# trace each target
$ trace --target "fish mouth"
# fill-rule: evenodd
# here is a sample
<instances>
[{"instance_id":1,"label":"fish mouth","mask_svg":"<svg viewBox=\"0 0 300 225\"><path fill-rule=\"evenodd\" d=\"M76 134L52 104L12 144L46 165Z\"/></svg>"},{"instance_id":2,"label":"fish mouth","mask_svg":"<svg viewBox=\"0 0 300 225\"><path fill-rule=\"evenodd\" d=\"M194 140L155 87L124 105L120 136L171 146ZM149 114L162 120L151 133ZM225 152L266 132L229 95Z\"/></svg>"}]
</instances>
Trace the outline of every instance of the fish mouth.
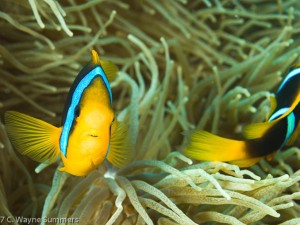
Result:
<instances>
[{"instance_id":1,"label":"fish mouth","mask_svg":"<svg viewBox=\"0 0 300 225\"><path fill-rule=\"evenodd\" d=\"M90 129L86 131L83 133L83 136L86 136L94 138L98 138L100 135L100 130L94 129Z\"/></svg>"}]
</instances>

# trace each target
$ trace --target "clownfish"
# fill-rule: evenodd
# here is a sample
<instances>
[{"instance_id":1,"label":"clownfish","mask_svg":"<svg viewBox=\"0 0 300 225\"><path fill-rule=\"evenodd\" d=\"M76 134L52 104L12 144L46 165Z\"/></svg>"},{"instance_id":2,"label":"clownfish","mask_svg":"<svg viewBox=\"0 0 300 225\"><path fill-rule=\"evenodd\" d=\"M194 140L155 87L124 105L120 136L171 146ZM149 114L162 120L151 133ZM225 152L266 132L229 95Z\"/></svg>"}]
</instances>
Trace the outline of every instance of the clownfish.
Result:
<instances>
[{"instance_id":1,"label":"clownfish","mask_svg":"<svg viewBox=\"0 0 300 225\"><path fill-rule=\"evenodd\" d=\"M264 157L271 159L275 152L284 146L293 144L298 136L300 125L300 103L300 65L298 64L290 69L275 95L275 97L271 97L270 102L270 114L265 122L251 124L245 127L243 131L244 140L237 140L224 138L202 130L192 133L190 137L189 143L183 150L184 154L196 160L228 162L243 167L248 167L256 163Z\"/></svg>"},{"instance_id":2,"label":"clownfish","mask_svg":"<svg viewBox=\"0 0 300 225\"><path fill-rule=\"evenodd\" d=\"M21 113L13 111L7 111L5 114L5 124L8 135L13 145L21 154L26 155L32 159L39 162L49 164L55 161L60 156L64 166L58 170L77 176L85 176L102 164L106 157L114 166L120 167L126 164L131 158L130 148L131 148L126 125L116 120L114 112L112 108L112 93L109 82L114 79L117 73L117 67L113 64L107 61L100 60L96 51L92 49L92 60L80 71L72 85L68 94L63 113L61 127L56 127L43 121Z\"/></svg>"}]
</instances>

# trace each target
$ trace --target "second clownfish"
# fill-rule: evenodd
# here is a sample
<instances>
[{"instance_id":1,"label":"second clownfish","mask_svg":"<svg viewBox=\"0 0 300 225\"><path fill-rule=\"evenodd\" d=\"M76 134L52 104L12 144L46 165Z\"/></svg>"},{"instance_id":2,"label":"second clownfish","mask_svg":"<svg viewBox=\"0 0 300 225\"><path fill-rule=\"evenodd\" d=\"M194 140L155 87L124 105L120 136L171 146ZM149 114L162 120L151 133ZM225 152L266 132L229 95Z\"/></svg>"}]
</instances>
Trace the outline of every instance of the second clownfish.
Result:
<instances>
[{"instance_id":1,"label":"second clownfish","mask_svg":"<svg viewBox=\"0 0 300 225\"><path fill-rule=\"evenodd\" d=\"M252 124L245 127L243 134L246 140L236 140L224 138L202 130L194 132L190 137L190 141L184 150L185 154L193 159L209 161L220 161L232 163L242 167L247 167L256 163L265 156L271 157L275 152L284 146L293 144L298 136L300 125L300 103L300 65L296 65L290 69L275 95L275 98L271 98L271 114L266 122Z\"/></svg>"},{"instance_id":2,"label":"second clownfish","mask_svg":"<svg viewBox=\"0 0 300 225\"><path fill-rule=\"evenodd\" d=\"M131 149L127 130L125 125L117 121L112 106L112 93L109 82L115 78L117 71L116 65L106 61L100 60L96 51L92 50L92 60L80 72L73 83L68 94L62 121L62 127L56 127L43 121L21 113L13 111L9 111L5 113L5 123L8 133L10 139L15 148L22 154L26 155L36 161L44 163L50 163L56 160L60 155L64 166L58 170L78 176L85 176L100 165L106 157L114 166L120 167L127 163L131 157Z\"/></svg>"}]
</instances>

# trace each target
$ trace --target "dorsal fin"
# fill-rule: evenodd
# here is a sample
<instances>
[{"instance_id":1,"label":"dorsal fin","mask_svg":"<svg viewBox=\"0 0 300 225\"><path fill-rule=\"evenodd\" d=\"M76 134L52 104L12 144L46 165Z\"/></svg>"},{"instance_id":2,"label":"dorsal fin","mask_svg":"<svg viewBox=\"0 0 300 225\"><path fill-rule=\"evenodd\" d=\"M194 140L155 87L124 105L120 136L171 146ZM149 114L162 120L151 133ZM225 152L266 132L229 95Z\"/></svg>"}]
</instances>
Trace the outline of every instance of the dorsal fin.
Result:
<instances>
[{"instance_id":1,"label":"dorsal fin","mask_svg":"<svg viewBox=\"0 0 300 225\"><path fill-rule=\"evenodd\" d=\"M277 118L276 120L269 122L256 123L247 125L243 130L243 136L247 139L255 139L263 137L264 133L265 135L267 131L279 121Z\"/></svg>"},{"instance_id":2,"label":"dorsal fin","mask_svg":"<svg viewBox=\"0 0 300 225\"><path fill-rule=\"evenodd\" d=\"M275 97L274 95L270 95L270 110L267 118L266 119L266 120L270 120L269 119L274 112L277 106L277 102Z\"/></svg>"},{"instance_id":3,"label":"dorsal fin","mask_svg":"<svg viewBox=\"0 0 300 225\"><path fill-rule=\"evenodd\" d=\"M115 64L112 63L112 62L100 59L100 58L98 54L95 50L92 50L92 65L101 65L107 77L107 78L110 82L114 80L117 74L118 70L118 69Z\"/></svg>"},{"instance_id":4,"label":"dorsal fin","mask_svg":"<svg viewBox=\"0 0 300 225\"><path fill-rule=\"evenodd\" d=\"M96 65L100 64L100 59L98 54L94 49L90 52L92 52L92 62L95 66Z\"/></svg>"}]
</instances>

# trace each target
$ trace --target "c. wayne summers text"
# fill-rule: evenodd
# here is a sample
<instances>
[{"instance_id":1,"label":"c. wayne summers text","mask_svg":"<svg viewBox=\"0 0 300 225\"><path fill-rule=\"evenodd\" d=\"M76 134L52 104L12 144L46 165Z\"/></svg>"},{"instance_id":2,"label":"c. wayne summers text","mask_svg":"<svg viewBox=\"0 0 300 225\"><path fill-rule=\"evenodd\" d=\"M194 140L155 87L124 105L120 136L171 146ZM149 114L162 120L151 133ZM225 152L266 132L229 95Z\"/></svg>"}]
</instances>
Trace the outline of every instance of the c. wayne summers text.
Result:
<instances>
[{"instance_id":1,"label":"c. wayne summers text","mask_svg":"<svg viewBox=\"0 0 300 225\"><path fill-rule=\"evenodd\" d=\"M11 216L7 217L3 216L0 216L0 224L7 223L13 223L15 222L23 224L34 224L47 223L45 224L51 223L55 224L59 223L75 223L73 224L79 223L79 218L57 218L45 217L41 218L29 217L17 216L13 217Z\"/></svg>"}]
</instances>

